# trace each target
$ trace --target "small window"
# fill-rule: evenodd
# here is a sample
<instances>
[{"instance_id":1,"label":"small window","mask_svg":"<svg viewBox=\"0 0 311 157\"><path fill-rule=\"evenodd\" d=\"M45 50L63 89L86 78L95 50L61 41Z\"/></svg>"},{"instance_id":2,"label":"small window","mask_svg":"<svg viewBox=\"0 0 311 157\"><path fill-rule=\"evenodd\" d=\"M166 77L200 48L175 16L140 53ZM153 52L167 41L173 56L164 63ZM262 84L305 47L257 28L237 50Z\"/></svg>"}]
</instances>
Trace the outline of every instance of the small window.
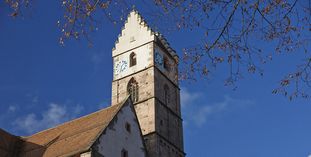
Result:
<instances>
[{"instance_id":1,"label":"small window","mask_svg":"<svg viewBox=\"0 0 311 157\"><path fill-rule=\"evenodd\" d=\"M121 152L121 157L128 157L128 150L127 152L124 148Z\"/></svg>"},{"instance_id":2,"label":"small window","mask_svg":"<svg viewBox=\"0 0 311 157\"><path fill-rule=\"evenodd\" d=\"M167 69L165 70L170 71L170 67L168 58L166 57L164 57L164 69Z\"/></svg>"},{"instance_id":3,"label":"small window","mask_svg":"<svg viewBox=\"0 0 311 157\"><path fill-rule=\"evenodd\" d=\"M131 130L131 126L128 122L127 124L126 122L125 127L128 133L129 132L130 134Z\"/></svg>"},{"instance_id":4,"label":"small window","mask_svg":"<svg viewBox=\"0 0 311 157\"><path fill-rule=\"evenodd\" d=\"M133 51L130 55L130 67L135 66L137 62L136 57L136 55Z\"/></svg>"},{"instance_id":5,"label":"small window","mask_svg":"<svg viewBox=\"0 0 311 157\"><path fill-rule=\"evenodd\" d=\"M135 40L134 36L131 36L130 38L130 42L134 42Z\"/></svg>"}]
</instances>

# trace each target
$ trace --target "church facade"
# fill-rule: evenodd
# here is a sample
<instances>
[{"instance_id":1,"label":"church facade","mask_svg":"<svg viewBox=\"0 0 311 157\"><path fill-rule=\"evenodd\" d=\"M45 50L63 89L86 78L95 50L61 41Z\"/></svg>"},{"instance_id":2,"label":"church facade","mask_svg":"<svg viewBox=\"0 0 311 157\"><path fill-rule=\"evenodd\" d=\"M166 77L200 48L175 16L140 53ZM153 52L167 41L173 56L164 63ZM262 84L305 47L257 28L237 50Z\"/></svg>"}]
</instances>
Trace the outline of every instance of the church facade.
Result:
<instances>
[{"instance_id":1,"label":"church facade","mask_svg":"<svg viewBox=\"0 0 311 157\"><path fill-rule=\"evenodd\" d=\"M180 91L178 81L178 57L176 53L170 46L162 35L152 30L147 24L137 11L132 11L129 15L112 51L113 64L112 99L111 106L107 108L73 120L27 137L18 137L0 129L0 157L90 157L184 157L183 134L180 100Z\"/></svg>"}]
</instances>

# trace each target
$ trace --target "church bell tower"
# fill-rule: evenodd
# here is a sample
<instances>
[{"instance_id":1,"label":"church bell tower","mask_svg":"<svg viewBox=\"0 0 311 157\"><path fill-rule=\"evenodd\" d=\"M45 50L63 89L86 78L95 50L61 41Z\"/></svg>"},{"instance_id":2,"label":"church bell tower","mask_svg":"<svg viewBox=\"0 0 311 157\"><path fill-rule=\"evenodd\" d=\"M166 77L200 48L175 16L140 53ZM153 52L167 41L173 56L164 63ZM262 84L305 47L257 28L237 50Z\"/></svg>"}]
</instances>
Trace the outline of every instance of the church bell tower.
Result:
<instances>
[{"instance_id":1,"label":"church bell tower","mask_svg":"<svg viewBox=\"0 0 311 157\"><path fill-rule=\"evenodd\" d=\"M129 15L112 51L113 63L112 100L112 104L116 104L120 102L130 95L133 102L140 125L147 149L149 157L185 157L183 146L183 132L180 102L180 91L178 81L178 57L174 50L169 45L162 35L150 29L146 23L137 11L132 11Z\"/></svg>"}]
</instances>

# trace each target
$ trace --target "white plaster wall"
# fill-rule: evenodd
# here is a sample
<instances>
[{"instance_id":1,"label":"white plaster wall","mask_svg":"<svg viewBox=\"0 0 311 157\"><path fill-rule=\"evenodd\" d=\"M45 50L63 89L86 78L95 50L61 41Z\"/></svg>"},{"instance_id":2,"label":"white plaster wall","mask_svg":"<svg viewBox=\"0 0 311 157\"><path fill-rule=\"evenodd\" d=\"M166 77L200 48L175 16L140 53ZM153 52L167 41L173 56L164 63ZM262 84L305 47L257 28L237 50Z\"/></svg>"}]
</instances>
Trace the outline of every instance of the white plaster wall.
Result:
<instances>
[{"instance_id":1,"label":"white plaster wall","mask_svg":"<svg viewBox=\"0 0 311 157\"><path fill-rule=\"evenodd\" d=\"M133 111L132 110L128 104L121 109L115 120L110 127L107 128L105 133L101 135L98 142L94 149L98 151L97 152L105 157L120 157L121 155L121 151L124 149L128 151L128 156L131 157L146 157L146 154L144 149L143 140L140 133L139 125ZM130 133L125 129L125 125L127 121L131 126L131 131Z\"/></svg>"},{"instance_id":2,"label":"white plaster wall","mask_svg":"<svg viewBox=\"0 0 311 157\"><path fill-rule=\"evenodd\" d=\"M151 43L144 45L126 53L124 53L120 55L113 58L114 70L113 69L114 76L113 80L118 79L127 76L143 69L144 69L149 66L152 65L153 56L152 54L153 48L153 44ZM121 61L126 61L127 63L127 65L124 71L120 73L118 73L116 68L117 64ZM133 52L136 54L136 58L137 64L134 66L130 67L129 58L129 57L132 52Z\"/></svg>"}]
</instances>

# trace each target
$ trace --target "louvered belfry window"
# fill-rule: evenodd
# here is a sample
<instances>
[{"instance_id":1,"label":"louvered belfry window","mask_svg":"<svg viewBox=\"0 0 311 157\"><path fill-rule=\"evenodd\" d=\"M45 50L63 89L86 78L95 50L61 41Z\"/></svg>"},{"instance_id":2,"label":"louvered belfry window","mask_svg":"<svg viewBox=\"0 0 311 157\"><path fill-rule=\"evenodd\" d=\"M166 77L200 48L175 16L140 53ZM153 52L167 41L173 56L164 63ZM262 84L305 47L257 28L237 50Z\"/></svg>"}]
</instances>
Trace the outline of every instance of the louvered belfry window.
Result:
<instances>
[{"instance_id":1,"label":"louvered belfry window","mask_svg":"<svg viewBox=\"0 0 311 157\"><path fill-rule=\"evenodd\" d=\"M138 92L139 88L138 90L138 84L137 82L133 77L129 82L127 87L128 93L130 96L133 102L137 102L139 97L138 96Z\"/></svg>"}]
</instances>

